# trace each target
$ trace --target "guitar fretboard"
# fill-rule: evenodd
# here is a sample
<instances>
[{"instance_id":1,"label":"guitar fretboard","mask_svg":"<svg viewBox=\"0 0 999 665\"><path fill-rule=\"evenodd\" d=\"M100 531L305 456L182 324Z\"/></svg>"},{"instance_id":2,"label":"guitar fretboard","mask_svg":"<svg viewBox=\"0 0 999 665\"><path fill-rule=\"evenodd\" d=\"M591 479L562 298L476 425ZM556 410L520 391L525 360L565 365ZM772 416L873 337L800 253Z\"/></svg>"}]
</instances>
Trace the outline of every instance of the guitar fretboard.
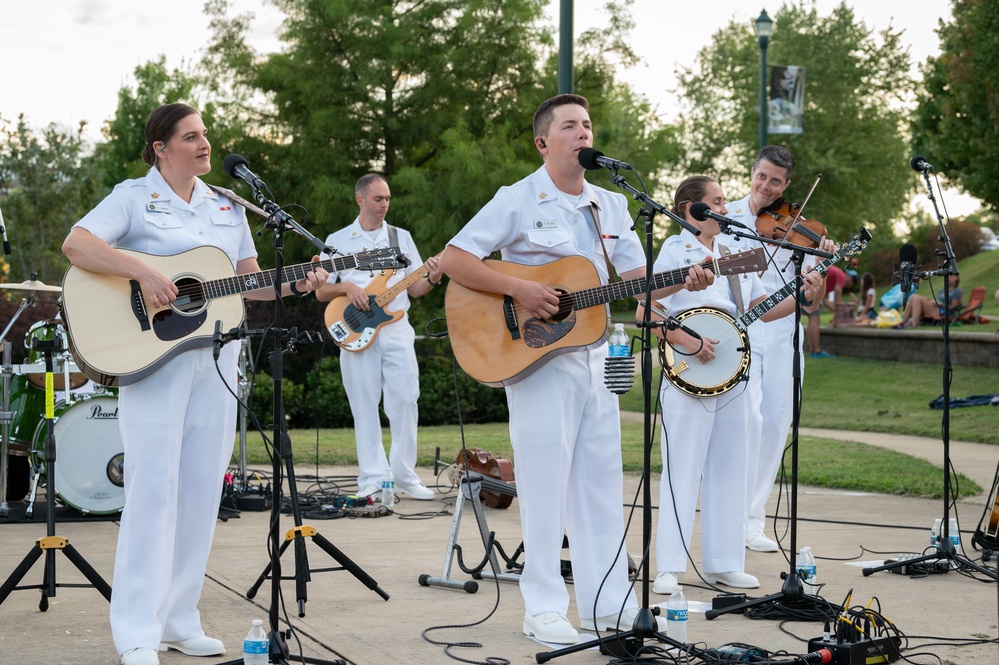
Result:
<instances>
[{"instance_id":1,"label":"guitar fretboard","mask_svg":"<svg viewBox=\"0 0 999 665\"><path fill-rule=\"evenodd\" d=\"M206 299L220 298L263 288L274 287L277 272L276 268L271 270L249 273L203 282L202 286ZM321 267L328 271L331 275L343 270L356 268L358 264L355 255L322 260L315 262L284 267L282 274L282 283L294 282L305 278L307 274Z\"/></svg>"}]
</instances>

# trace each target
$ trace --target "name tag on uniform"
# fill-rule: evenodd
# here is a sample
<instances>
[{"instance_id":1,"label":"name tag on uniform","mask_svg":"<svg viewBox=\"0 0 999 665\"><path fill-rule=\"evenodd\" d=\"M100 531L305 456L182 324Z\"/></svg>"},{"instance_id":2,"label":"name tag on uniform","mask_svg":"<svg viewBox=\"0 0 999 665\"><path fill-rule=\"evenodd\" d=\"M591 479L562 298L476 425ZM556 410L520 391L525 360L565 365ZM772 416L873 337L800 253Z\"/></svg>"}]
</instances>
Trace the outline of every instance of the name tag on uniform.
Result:
<instances>
[{"instance_id":1,"label":"name tag on uniform","mask_svg":"<svg viewBox=\"0 0 999 665\"><path fill-rule=\"evenodd\" d=\"M171 213L171 209L168 203L157 203L149 202L146 207L148 211L153 212Z\"/></svg>"},{"instance_id":2,"label":"name tag on uniform","mask_svg":"<svg viewBox=\"0 0 999 665\"><path fill-rule=\"evenodd\" d=\"M558 228L558 224L557 220L553 219L547 219L543 220L536 220L532 222L532 228L537 229L551 229Z\"/></svg>"}]
</instances>

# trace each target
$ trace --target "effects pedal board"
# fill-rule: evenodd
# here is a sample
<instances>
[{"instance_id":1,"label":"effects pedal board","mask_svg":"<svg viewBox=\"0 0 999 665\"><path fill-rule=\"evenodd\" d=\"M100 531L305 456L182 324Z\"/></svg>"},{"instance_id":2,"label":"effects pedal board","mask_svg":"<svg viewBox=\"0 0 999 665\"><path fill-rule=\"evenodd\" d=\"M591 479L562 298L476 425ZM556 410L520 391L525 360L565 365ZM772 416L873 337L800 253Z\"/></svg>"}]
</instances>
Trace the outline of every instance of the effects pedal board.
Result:
<instances>
[{"instance_id":1,"label":"effects pedal board","mask_svg":"<svg viewBox=\"0 0 999 665\"><path fill-rule=\"evenodd\" d=\"M911 563L906 563L903 558L902 564L886 569L890 572L903 575L922 575L946 573L951 570L950 562L945 559L930 560ZM893 559L889 559L884 562L887 565L898 563L900 560Z\"/></svg>"},{"instance_id":2,"label":"effects pedal board","mask_svg":"<svg viewBox=\"0 0 999 665\"><path fill-rule=\"evenodd\" d=\"M821 649L828 649L833 655L832 665L878 665L882 663L892 663L901 659L899 638L891 637L879 637L855 642L828 642L821 638L814 638L808 642L808 652L815 652Z\"/></svg>"}]
</instances>

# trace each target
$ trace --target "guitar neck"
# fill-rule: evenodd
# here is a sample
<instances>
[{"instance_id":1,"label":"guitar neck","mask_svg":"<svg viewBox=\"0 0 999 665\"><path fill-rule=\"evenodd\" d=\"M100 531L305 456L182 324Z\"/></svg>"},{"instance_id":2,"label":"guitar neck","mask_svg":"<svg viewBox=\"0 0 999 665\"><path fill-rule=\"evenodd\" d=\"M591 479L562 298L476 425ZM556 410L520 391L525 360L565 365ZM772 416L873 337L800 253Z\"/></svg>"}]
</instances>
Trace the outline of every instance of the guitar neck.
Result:
<instances>
[{"instance_id":1,"label":"guitar neck","mask_svg":"<svg viewBox=\"0 0 999 665\"><path fill-rule=\"evenodd\" d=\"M793 294L797 291L798 286L796 282L792 281L784 285L782 288L771 294L757 305L749 310L738 319L738 323L744 328L758 320L787 297ZM824 275L833 264L839 261L842 257L835 254L832 258L824 260L819 264L815 266L814 270L819 272Z\"/></svg>"},{"instance_id":2,"label":"guitar neck","mask_svg":"<svg viewBox=\"0 0 999 665\"><path fill-rule=\"evenodd\" d=\"M648 291L647 282L645 277L630 280L617 282L572 293L573 308L578 310L638 295ZM684 283L690 267L685 267L654 274L652 278L652 291ZM716 275L720 274L717 260L709 260L700 264L703 268L712 270Z\"/></svg>"},{"instance_id":3,"label":"guitar neck","mask_svg":"<svg viewBox=\"0 0 999 665\"><path fill-rule=\"evenodd\" d=\"M411 273L387 290L375 298L375 302L378 306L383 307L389 303L404 290L429 273L425 263L419 268Z\"/></svg>"},{"instance_id":4,"label":"guitar neck","mask_svg":"<svg viewBox=\"0 0 999 665\"><path fill-rule=\"evenodd\" d=\"M203 284L205 299L209 300L261 289L274 287L277 272L276 268L264 271L241 274L230 277L205 281ZM316 262L300 264L285 267L282 272L282 283L295 282L305 278L308 272L312 272L319 267L324 268L330 275L344 270L356 268L358 264L356 257L351 255L342 257L321 260Z\"/></svg>"}]
</instances>

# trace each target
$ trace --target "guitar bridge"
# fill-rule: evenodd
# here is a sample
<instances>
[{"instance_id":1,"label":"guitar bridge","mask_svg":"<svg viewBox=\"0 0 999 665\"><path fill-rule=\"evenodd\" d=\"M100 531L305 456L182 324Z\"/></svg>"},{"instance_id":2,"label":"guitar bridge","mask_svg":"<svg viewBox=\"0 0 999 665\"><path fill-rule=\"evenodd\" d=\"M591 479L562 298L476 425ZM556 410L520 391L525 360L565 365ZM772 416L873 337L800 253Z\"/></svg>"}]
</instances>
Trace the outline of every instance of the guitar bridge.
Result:
<instances>
[{"instance_id":1,"label":"guitar bridge","mask_svg":"<svg viewBox=\"0 0 999 665\"><path fill-rule=\"evenodd\" d=\"M503 309L505 322L513 340L517 340L521 337L518 323L515 311L513 298L508 295L504 295Z\"/></svg>"},{"instance_id":2,"label":"guitar bridge","mask_svg":"<svg viewBox=\"0 0 999 665\"><path fill-rule=\"evenodd\" d=\"M151 327L149 320L148 314L142 294L140 286L137 280L129 280L131 291L131 308L140 325L140 331L148 331Z\"/></svg>"}]
</instances>

